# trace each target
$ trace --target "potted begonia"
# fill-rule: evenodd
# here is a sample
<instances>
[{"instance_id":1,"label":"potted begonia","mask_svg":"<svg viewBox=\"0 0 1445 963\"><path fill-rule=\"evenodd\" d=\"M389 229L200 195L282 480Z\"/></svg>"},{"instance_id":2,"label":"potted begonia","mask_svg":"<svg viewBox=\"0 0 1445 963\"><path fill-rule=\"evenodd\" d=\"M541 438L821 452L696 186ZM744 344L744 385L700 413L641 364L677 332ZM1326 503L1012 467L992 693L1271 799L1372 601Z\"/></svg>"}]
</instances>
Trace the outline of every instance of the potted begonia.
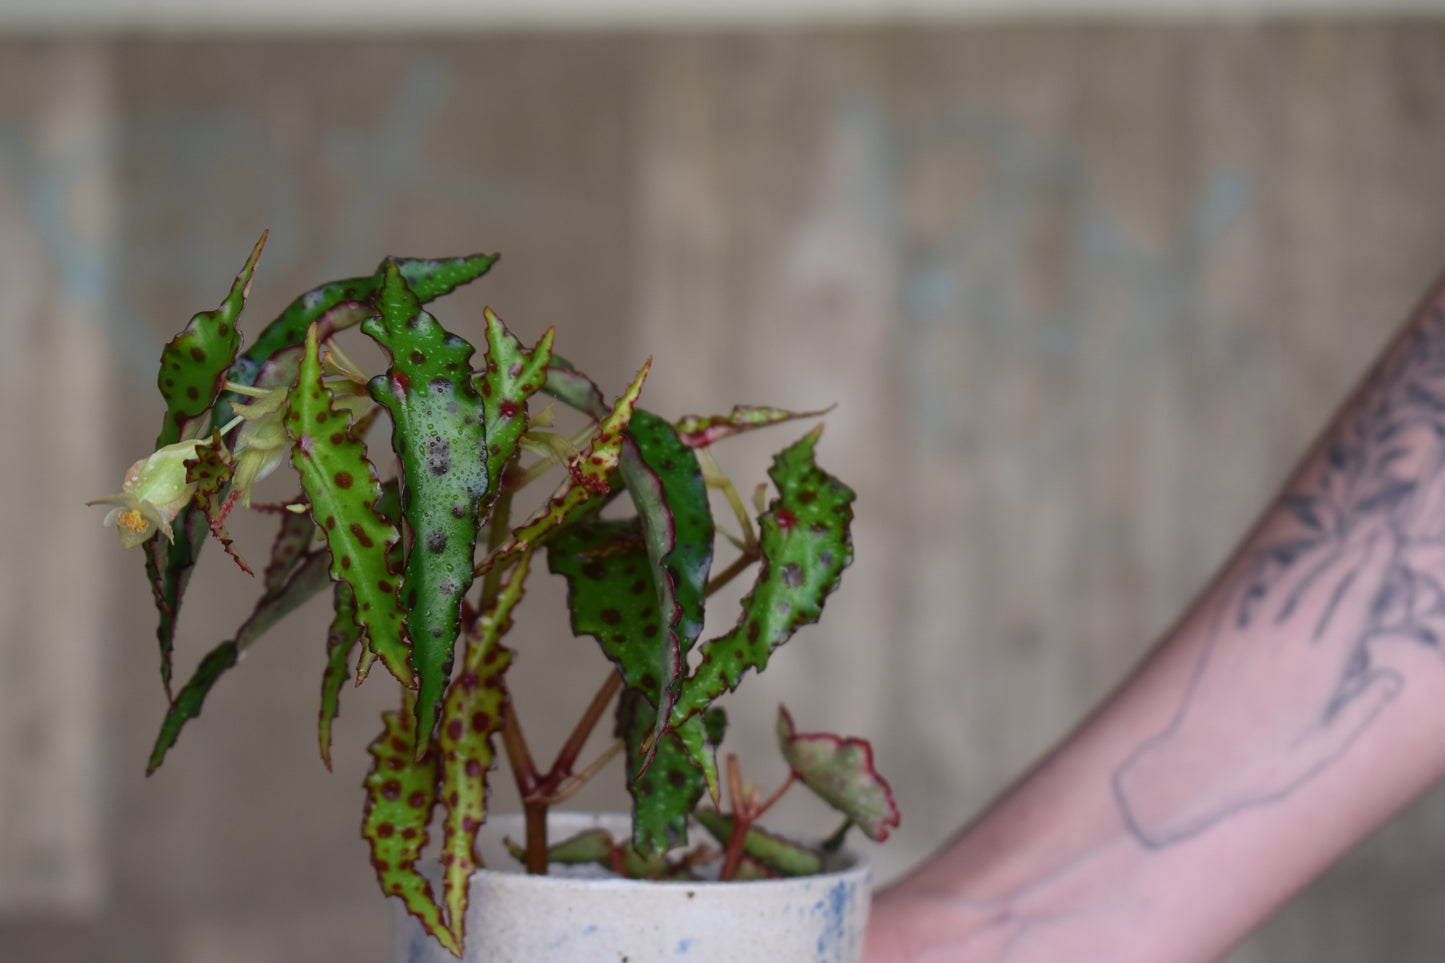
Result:
<instances>
[{"instance_id":1,"label":"potted begonia","mask_svg":"<svg viewBox=\"0 0 1445 963\"><path fill-rule=\"evenodd\" d=\"M379 883L400 908L396 958L456 955L478 960L733 959L857 960L868 901L868 868L840 847L851 827L881 841L898 822L897 808L864 740L799 731L781 706L776 725L789 776L768 794L744 779L735 755L717 762L727 718L716 703L802 626L815 622L850 561L854 492L816 463L820 424L777 453L768 472L774 491L757 490L754 515L709 451L728 436L821 415L739 405L720 415L667 419L638 406L650 361L612 398L554 350L551 329L528 348L488 309L473 341L443 326L424 305L486 274L497 257L386 258L372 274L327 283L303 293L247 340L242 316L264 234L217 309L196 314L162 350L158 384L165 408L154 451L126 471L121 492L100 499L125 548L140 548L157 608L161 677L168 703L147 771L157 768L213 687L256 640L311 597L327 594L334 613L327 636L318 728L320 755L329 768L332 724L348 677L391 676L400 698L370 747L362 829ZM572 630L595 639L612 666L597 692L580 697L572 733L548 768L535 762L520 725L505 638L530 577L543 567L566 581ZM171 673L182 596L204 544L214 538L261 590L251 614L177 686ZM757 822L785 790L800 782L835 810L837 827L811 845L765 832ZM616 758L634 805L626 816L563 815L553 809ZM226 531L237 507L273 514L277 529L269 558L256 574ZM498 745L524 804L502 833L482 833ZM748 572L754 580L731 630L700 642L708 596ZM296 472L301 493L278 503L254 498L255 485L281 468ZM617 741L596 761L578 760L587 738L611 708ZM344 344L367 337L383 350L385 370L364 372ZM582 429L569 435L554 430L553 401L582 414ZM725 495L735 532L715 523L709 491ZM527 501L533 485L560 465L561 484ZM731 542L734 558L714 573L715 542Z\"/></svg>"}]
</instances>

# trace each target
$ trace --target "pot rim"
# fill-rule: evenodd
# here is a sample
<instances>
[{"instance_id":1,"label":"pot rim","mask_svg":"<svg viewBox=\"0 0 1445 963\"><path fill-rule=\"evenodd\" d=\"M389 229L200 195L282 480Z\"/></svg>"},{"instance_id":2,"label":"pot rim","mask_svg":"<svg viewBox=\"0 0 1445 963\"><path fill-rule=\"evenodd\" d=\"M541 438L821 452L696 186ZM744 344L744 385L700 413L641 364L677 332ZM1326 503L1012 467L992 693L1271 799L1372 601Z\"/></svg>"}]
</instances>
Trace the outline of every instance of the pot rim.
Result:
<instances>
[{"instance_id":1,"label":"pot rim","mask_svg":"<svg viewBox=\"0 0 1445 963\"><path fill-rule=\"evenodd\" d=\"M705 891L737 891L794 884L801 880L816 881L870 878L871 866L866 856L854 850L845 849L837 853L824 855L824 870L816 874L755 880L663 880L629 879L612 875L564 874L531 875L516 861L501 867L487 865L473 871L470 880L511 880L510 885L545 887L594 887L651 889L683 887ZM548 813L548 828L570 833L593 828L603 828L617 835L620 826L630 833L632 818L631 813L574 811L565 810ZM518 834L524 830L525 820L522 813L510 811L490 815L482 828L483 834L490 830L492 836ZM440 866L435 859L426 861L439 870Z\"/></svg>"}]
</instances>

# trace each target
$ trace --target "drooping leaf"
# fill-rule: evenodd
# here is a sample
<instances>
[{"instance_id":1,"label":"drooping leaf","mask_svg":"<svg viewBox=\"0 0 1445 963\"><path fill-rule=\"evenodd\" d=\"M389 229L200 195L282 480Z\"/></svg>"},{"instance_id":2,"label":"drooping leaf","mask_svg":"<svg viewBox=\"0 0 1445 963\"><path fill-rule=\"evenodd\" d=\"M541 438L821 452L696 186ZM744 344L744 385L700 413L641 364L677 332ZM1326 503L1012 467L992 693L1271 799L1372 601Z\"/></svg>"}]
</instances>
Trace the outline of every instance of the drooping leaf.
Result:
<instances>
[{"instance_id":1,"label":"drooping leaf","mask_svg":"<svg viewBox=\"0 0 1445 963\"><path fill-rule=\"evenodd\" d=\"M143 545L147 574L158 615L157 638L159 644L161 677L168 699L172 699L172 655L181 601L209 529L203 512L194 502L185 506L172 524L175 538L169 542L161 538L152 538Z\"/></svg>"},{"instance_id":2,"label":"drooping leaf","mask_svg":"<svg viewBox=\"0 0 1445 963\"><path fill-rule=\"evenodd\" d=\"M488 348L485 368L474 376L474 385L482 398L485 411L486 462L488 485L478 513L479 519L485 518L498 494L505 472L516 459L519 439L528 428L527 399L544 385L551 357L554 329L548 328L532 350L526 350L491 310L485 309Z\"/></svg>"},{"instance_id":3,"label":"drooping leaf","mask_svg":"<svg viewBox=\"0 0 1445 963\"><path fill-rule=\"evenodd\" d=\"M588 448L581 453L569 468L569 477L560 492L550 498L534 517L512 531L510 538L484 560L475 573L479 576L494 568L508 564L523 552L536 547L566 524L577 519L599 498L609 492L608 475L618 467L624 432L632 416L635 403L651 364L650 358L637 373L634 379L599 425L598 431Z\"/></svg>"},{"instance_id":4,"label":"drooping leaf","mask_svg":"<svg viewBox=\"0 0 1445 963\"><path fill-rule=\"evenodd\" d=\"M350 654L362 637L364 629L357 620L355 597L349 585L344 582L336 582L333 588L334 615L328 631L326 650L327 661L321 684L321 701L318 716L318 737L321 757L328 770L332 768L330 752L332 723L338 714L340 692L347 679Z\"/></svg>"},{"instance_id":5,"label":"drooping leaf","mask_svg":"<svg viewBox=\"0 0 1445 963\"><path fill-rule=\"evenodd\" d=\"M779 745L794 774L820 797L842 813L872 839L881 842L888 837L890 828L899 826L900 817L890 786L874 767L871 746L866 740L842 737L826 733L798 733L786 708L780 706L777 727Z\"/></svg>"},{"instance_id":6,"label":"drooping leaf","mask_svg":"<svg viewBox=\"0 0 1445 963\"><path fill-rule=\"evenodd\" d=\"M569 865L597 863L606 866L615 843L610 833L603 829L597 828L581 831L548 847L548 862ZM504 842L511 855L520 862L526 863L526 850L508 838Z\"/></svg>"},{"instance_id":7,"label":"drooping leaf","mask_svg":"<svg viewBox=\"0 0 1445 963\"><path fill-rule=\"evenodd\" d=\"M408 910L441 945L456 956L461 956L461 945L446 924L430 883L414 866L429 838L428 826L436 800L438 764L435 752L429 749L418 755L414 722L414 693L404 689L402 711L382 713L384 729L367 748L375 761L364 782L367 799L361 834L370 842L372 864L384 893L400 897Z\"/></svg>"},{"instance_id":8,"label":"drooping leaf","mask_svg":"<svg viewBox=\"0 0 1445 963\"><path fill-rule=\"evenodd\" d=\"M663 720L669 717L686 657L703 626L705 588L713 551L714 528L705 481L697 458L665 420L644 410L635 411L625 436L620 464L622 478L639 513L663 629L659 652L660 686L646 693ZM651 763L652 742L639 767L644 771Z\"/></svg>"},{"instance_id":9,"label":"drooping leaf","mask_svg":"<svg viewBox=\"0 0 1445 963\"><path fill-rule=\"evenodd\" d=\"M553 354L548 370L544 390L550 395L570 406L599 420L606 417L608 410L603 393L594 382L565 359Z\"/></svg>"},{"instance_id":10,"label":"drooping leaf","mask_svg":"<svg viewBox=\"0 0 1445 963\"><path fill-rule=\"evenodd\" d=\"M255 575L236 548L225 527L225 521L235 502L235 497L228 497L234 467L234 463L219 434L215 429L213 441L196 447L196 459L186 461L187 481L197 485L194 499L205 515L211 533L247 575Z\"/></svg>"},{"instance_id":11,"label":"drooping leaf","mask_svg":"<svg viewBox=\"0 0 1445 963\"><path fill-rule=\"evenodd\" d=\"M747 669L763 670L773 649L791 637L798 627L818 620L825 598L836 588L842 572L852 559L851 530L853 491L816 465L813 453L821 426L776 456L769 473L779 493L759 519L762 562L755 584L742 602L742 617L731 631L702 645L700 664L683 685L671 718L674 727L701 711L719 695L735 688Z\"/></svg>"},{"instance_id":12,"label":"drooping leaf","mask_svg":"<svg viewBox=\"0 0 1445 963\"><path fill-rule=\"evenodd\" d=\"M331 388L322 380L315 327L308 334L297 387L291 391L285 418L286 430L293 443L292 459L311 504L311 516L318 525L331 555L331 576L350 585L357 600L357 618L366 629L368 644L404 686L414 684L403 632L403 616L395 595L399 578L387 563L387 551L400 537L398 530L378 515L374 508L381 496L381 488L362 442L348 436L349 415L333 406Z\"/></svg>"},{"instance_id":13,"label":"drooping leaf","mask_svg":"<svg viewBox=\"0 0 1445 963\"><path fill-rule=\"evenodd\" d=\"M363 323L362 330L382 347L391 362L386 372L370 381L371 396L390 411L393 426L392 445L401 460L401 508L415 539L406 561L401 592L419 687L417 700L419 741L428 741L452 666L454 649L460 627L460 603L472 583L480 501L488 488L482 401L471 380L472 345L447 331L424 309L395 264L388 263L375 302L380 315Z\"/></svg>"},{"instance_id":14,"label":"drooping leaf","mask_svg":"<svg viewBox=\"0 0 1445 963\"><path fill-rule=\"evenodd\" d=\"M619 845L606 830L598 828L581 831L548 847L548 862L566 865L596 864L612 871L622 878L657 880L691 878L685 863L674 865L662 853L646 858L629 844ZM507 838L504 843L512 856L520 862L526 862L526 849Z\"/></svg>"},{"instance_id":15,"label":"drooping leaf","mask_svg":"<svg viewBox=\"0 0 1445 963\"><path fill-rule=\"evenodd\" d=\"M643 857L653 857L675 847L687 845L687 818L709 788L709 781L716 785L716 770L706 773L700 769L683 741L686 736L701 741L709 751L697 755L709 761L715 758L713 751L718 740L709 739L704 715L694 716L676 730L669 730L655 740L651 752L643 750L644 741L655 729L658 713L636 690L624 692L618 711L618 734L624 741L628 790L633 800L633 845ZM708 710L721 716L722 709Z\"/></svg>"},{"instance_id":16,"label":"drooping leaf","mask_svg":"<svg viewBox=\"0 0 1445 963\"><path fill-rule=\"evenodd\" d=\"M802 876L815 875L822 871L822 859L819 854L800 844L753 826L745 834L743 847L745 854L782 876ZM694 814L697 819L720 844L726 846L731 835L734 817L701 806Z\"/></svg>"},{"instance_id":17,"label":"drooping leaf","mask_svg":"<svg viewBox=\"0 0 1445 963\"><path fill-rule=\"evenodd\" d=\"M282 349L302 343L310 326L340 306L344 310L332 316L331 324L322 326L325 336L372 316L373 308L369 303L384 279L388 265L393 265L424 304L484 275L497 260L497 255L474 254L466 257L432 259L388 257L371 275L334 281L317 287L299 296L265 327L242 357L247 370L237 371L231 378L245 384L253 384L245 377Z\"/></svg>"},{"instance_id":18,"label":"drooping leaf","mask_svg":"<svg viewBox=\"0 0 1445 963\"><path fill-rule=\"evenodd\" d=\"M158 385L167 406L166 416L156 444L157 449L178 441L198 426L220 393L227 371L235 360L241 343L237 322L245 303L256 263L266 239L264 232L241 271L236 277L227 296L216 310L196 314L182 331L166 345L162 352Z\"/></svg>"},{"instance_id":19,"label":"drooping leaf","mask_svg":"<svg viewBox=\"0 0 1445 963\"><path fill-rule=\"evenodd\" d=\"M729 415L699 416L686 416L676 422L675 428L683 443L694 448L706 447L724 438L743 432L804 418L821 416L829 412L831 408L802 412L796 412L774 407L743 405L735 405Z\"/></svg>"},{"instance_id":20,"label":"drooping leaf","mask_svg":"<svg viewBox=\"0 0 1445 963\"><path fill-rule=\"evenodd\" d=\"M662 635L653 580L638 519L619 520L592 519L564 528L547 545L549 571L567 578L568 604L574 635L590 634L596 638L606 656L619 668L625 687L654 694L660 686Z\"/></svg>"},{"instance_id":21,"label":"drooping leaf","mask_svg":"<svg viewBox=\"0 0 1445 963\"><path fill-rule=\"evenodd\" d=\"M316 526L308 514L286 511L282 511L277 532L272 545L270 559L263 573L263 590L269 594L279 592L287 578L306 553L316 532Z\"/></svg>"},{"instance_id":22,"label":"drooping leaf","mask_svg":"<svg viewBox=\"0 0 1445 963\"><path fill-rule=\"evenodd\" d=\"M317 594L328 584L326 553L318 551L310 555L299 565L279 592L264 594L233 638L218 645L208 653L169 707L149 760L147 774L153 772L161 763L187 721L199 715L204 700L220 675L235 664L240 654L286 615Z\"/></svg>"},{"instance_id":23,"label":"drooping leaf","mask_svg":"<svg viewBox=\"0 0 1445 963\"><path fill-rule=\"evenodd\" d=\"M444 873L444 898L455 937L463 943L469 876L481 865L474 855L477 834L487 815L488 791L487 774L496 759L492 737L501 728L507 693L500 683L513 655L499 640L511 628L511 613L521 599L531 557L525 554L468 637L463 669L446 694L437 740L441 769L441 796L445 806L441 860Z\"/></svg>"}]
</instances>

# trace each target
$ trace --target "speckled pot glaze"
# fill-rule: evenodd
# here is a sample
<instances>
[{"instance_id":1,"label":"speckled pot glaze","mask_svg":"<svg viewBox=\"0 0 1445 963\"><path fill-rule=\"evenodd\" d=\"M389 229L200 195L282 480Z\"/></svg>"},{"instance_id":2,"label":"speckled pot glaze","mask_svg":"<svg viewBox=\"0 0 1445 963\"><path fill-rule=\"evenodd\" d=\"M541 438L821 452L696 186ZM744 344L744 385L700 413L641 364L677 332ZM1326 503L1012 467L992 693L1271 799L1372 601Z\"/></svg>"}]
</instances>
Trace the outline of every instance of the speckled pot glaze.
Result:
<instances>
[{"instance_id":1,"label":"speckled pot glaze","mask_svg":"<svg viewBox=\"0 0 1445 963\"><path fill-rule=\"evenodd\" d=\"M849 963L860 961L870 896L870 870L859 857L842 853L827 873L809 877L751 882L644 882L597 876L528 876L501 846L502 837L522 838L523 828L520 816L499 816L489 821L479 847L487 868L472 875L466 923L466 963ZM393 899L395 963L455 963L455 959L406 914L400 899ZM629 816L555 813L548 822L554 841L599 825L622 839L631 831Z\"/></svg>"}]
</instances>

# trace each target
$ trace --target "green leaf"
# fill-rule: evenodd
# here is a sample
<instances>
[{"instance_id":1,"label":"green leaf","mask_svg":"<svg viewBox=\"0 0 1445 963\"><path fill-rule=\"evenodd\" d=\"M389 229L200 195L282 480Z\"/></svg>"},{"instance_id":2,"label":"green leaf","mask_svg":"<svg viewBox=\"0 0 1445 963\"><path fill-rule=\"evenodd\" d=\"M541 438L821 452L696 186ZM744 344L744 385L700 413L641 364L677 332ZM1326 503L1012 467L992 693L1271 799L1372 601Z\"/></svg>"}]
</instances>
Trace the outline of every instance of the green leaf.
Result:
<instances>
[{"instance_id":1,"label":"green leaf","mask_svg":"<svg viewBox=\"0 0 1445 963\"><path fill-rule=\"evenodd\" d=\"M815 417L828 413L832 408L803 412L793 412L782 408L745 405L735 405L729 415L699 416L687 416L677 421L675 428L684 443L693 448L706 447L724 438L743 432L802 418Z\"/></svg>"},{"instance_id":2,"label":"green leaf","mask_svg":"<svg viewBox=\"0 0 1445 963\"><path fill-rule=\"evenodd\" d=\"M412 663L419 677L418 705L419 740L429 739L452 667L454 648L460 628L460 603L472 582L480 503L487 486L482 399L472 385L470 366L473 346L445 330L421 305L394 264L388 263L375 302L381 317L366 320L361 329L381 346L391 360L387 372L370 381L371 396L390 411L393 425L392 445L401 460L401 505L415 541L407 557L401 591L412 648Z\"/></svg>"},{"instance_id":3,"label":"green leaf","mask_svg":"<svg viewBox=\"0 0 1445 963\"><path fill-rule=\"evenodd\" d=\"M702 645L700 665L683 685L670 722L674 727L699 712L724 692L734 690L745 671L765 668L771 651L791 637L798 627L818 620L825 598L836 588L843 570L852 560L850 529L854 492L815 464L814 450L821 426L775 457L769 474L780 494L759 518L762 564L755 584L742 602L742 617L731 631Z\"/></svg>"},{"instance_id":4,"label":"green leaf","mask_svg":"<svg viewBox=\"0 0 1445 963\"><path fill-rule=\"evenodd\" d=\"M156 634L159 643L161 676L168 699L172 699L172 655L181 602L209 528L202 511L193 501L185 506L172 524L176 537L171 543L159 537L150 539L144 545L147 575L159 617Z\"/></svg>"},{"instance_id":5,"label":"green leaf","mask_svg":"<svg viewBox=\"0 0 1445 963\"><path fill-rule=\"evenodd\" d=\"M315 524L307 514L282 510L280 523L272 545L270 559L263 573L264 591L269 594L279 592L287 578L306 553L317 530Z\"/></svg>"},{"instance_id":6,"label":"green leaf","mask_svg":"<svg viewBox=\"0 0 1445 963\"><path fill-rule=\"evenodd\" d=\"M605 418L608 410L603 393L594 382L565 359L553 354L548 370L544 390L550 395L570 406L597 419Z\"/></svg>"},{"instance_id":7,"label":"green leaf","mask_svg":"<svg viewBox=\"0 0 1445 963\"><path fill-rule=\"evenodd\" d=\"M349 414L333 407L331 388L322 380L315 327L309 329L297 387L291 391L284 421L293 444L292 463L297 468L310 503L310 514L320 528L330 554L332 579L348 583L357 597L358 619L366 629L369 645L404 686L414 685L403 633L402 613L396 598L398 578L387 562L387 549L400 538L398 530L374 511L382 490L362 442L348 436Z\"/></svg>"},{"instance_id":8,"label":"green leaf","mask_svg":"<svg viewBox=\"0 0 1445 963\"><path fill-rule=\"evenodd\" d=\"M624 740L628 790L633 800L633 845L642 856L651 857L687 843L687 818L709 788L709 775L715 787L716 771L707 774L699 768L683 740L690 737L706 745L709 751L702 758L713 759L712 751L718 740L710 739L703 715L692 717L676 730L669 730L654 741L655 753L642 752L643 741L654 731L658 713L636 690L624 693L618 707L618 735ZM709 710L721 716L721 709Z\"/></svg>"},{"instance_id":9,"label":"green leaf","mask_svg":"<svg viewBox=\"0 0 1445 963\"><path fill-rule=\"evenodd\" d=\"M157 384L168 407L157 441L157 449L177 441L185 430L199 429L199 423L214 402L241 342L235 324L243 308L254 268L266 238L264 233L217 311L198 313L162 351ZM162 681L169 699L172 695L172 652L181 600L208 530L198 507L189 503L173 523L177 536L173 543L152 538L145 548L146 569L158 614L157 637L160 649Z\"/></svg>"},{"instance_id":10,"label":"green leaf","mask_svg":"<svg viewBox=\"0 0 1445 963\"><path fill-rule=\"evenodd\" d=\"M198 426L220 393L227 371L235 359L241 343L237 322L245 303L256 263L266 239L263 233L221 305L214 311L197 313L176 337L165 346L161 355L158 385L168 409L155 446L160 448L195 434L186 434Z\"/></svg>"},{"instance_id":11,"label":"green leaf","mask_svg":"<svg viewBox=\"0 0 1445 963\"><path fill-rule=\"evenodd\" d=\"M363 784L368 796L361 835L370 842L372 863L384 893L401 897L407 909L442 946L460 958L461 945L443 919L430 882L415 869L415 863L429 839L428 825L436 800L438 765L435 753L429 749L419 756L413 717L415 710L413 693L404 689L402 711L382 713L383 731L367 748L375 761Z\"/></svg>"},{"instance_id":12,"label":"green leaf","mask_svg":"<svg viewBox=\"0 0 1445 963\"><path fill-rule=\"evenodd\" d=\"M616 845L610 833L602 828L581 831L548 847L548 862L569 865L596 863L610 867L609 858ZM504 842L512 857L525 864L526 858L526 849L507 838Z\"/></svg>"},{"instance_id":13,"label":"green leaf","mask_svg":"<svg viewBox=\"0 0 1445 963\"><path fill-rule=\"evenodd\" d=\"M634 406L651 364L650 358L637 373L634 379L600 423L592 442L568 468L569 478L559 493L551 497L533 518L513 530L510 538L487 557L475 572L479 576L494 568L508 564L522 553L538 546L568 523L573 522L598 503L594 500L609 493L608 477L619 465L623 435L633 414Z\"/></svg>"},{"instance_id":14,"label":"green leaf","mask_svg":"<svg viewBox=\"0 0 1445 963\"><path fill-rule=\"evenodd\" d=\"M326 336L369 317L374 313L370 301L383 282L389 265L394 266L424 304L484 275L497 260L497 255L474 254L469 256L443 259L391 258L384 259L373 274L330 282L305 292L289 304L280 315L267 325L242 357L242 367L231 378L245 384L254 384L245 375L255 375L261 364L283 349L303 342L309 327L340 307L321 328Z\"/></svg>"},{"instance_id":15,"label":"green leaf","mask_svg":"<svg viewBox=\"0 0 1445 963\"><path fill-rule=\"evenodd\" d=\"M889 828L899 826L900 816L889 784L874 768L871 745L864 739L841 737L826 733L797 733L792 718L786 709L780 705L777 727L779 745L794 774L827 803L842 813L872 839L881 842L889 836Z\"/></svg>"},{"instance_id":16,"label":"green leaf","mask_svg":"<svg viewBox=\"0 0 1445 963\"><path fill-rule=\"evenodd\" d=\"M635 411L624 439L620 465L622 477L640 517L663 628L658 655L660 686L646 691L649 699L663 720L669 717L686 657L703 626L705 588L713 550L714 528L705 481L697 458L664 419L643 410ZM651 764L651 749L640 762L643 771Z\"/></svg>"},{"instance_id":17,"label":"green leaf","mask_svg":"<svg viewBox=\"0 0 1445 963\"><path fill-rule=\"evenodd\" d=\"M208 653L169 707L150 757L147 770L148 775L160 766L167 752L174 744L184 724L199 715L204 700L222 672L234 666L240 654L280 620L320 592L328 584L326 552L314 552L299 565L280 592L264 594L233 638L222 643Z\"/></svg>"},{"instance_id":18,"label":"green leaf","mask_svg":"<svg viewBox=\"0 0 1445 963\"><path fill-rule=\"evenodd\" d=\"M487 330L488 349L485 368L474 376L474 383L483 400L485 415L486 462L488 485L478 513L478 519L485 518L497 496L505 473L518 455L518 440L528 427L527 399L544 385L551 357L554 329L548 328L532 350L526 350L491 310L484 311Z\"/></svg>"},{"instance_id":19,"label":"green leaf","mask_svg":"<svg viewBox=\"0 0 1445 963\"><path fill-rule=\"evenodd\" d=\"M468 637L463 670L451 685L445 698L437 741L441 760L441 796L445 805L441 862L444 869L444 898L454 934L463 943L469 877L480 864L474 856L477 833L487 816L488 787L486 777L496 758L491 737L501 728L507 696L501 680L512 659L512 652L500 644L500 639L511 627L511 613L521 599L532 556L525 554Z\"/></svg>"},{"instance_id":20,"label":"green leaf","mask_svg":"<svg viewBox=\"0 0 1445 963\"><path fill-rule=\"evenodd\" d=\"M321 757L328 770L332 769L330 750L332 722L338 716L340 691L347 679L350 654L362 637L364 629L357 620L355 597L349 585L343 582L334 583L333 596L334 616L328 631L326 651L327 662L321 685L321 701L318 717L318 735Z\"/></svg>"},{"instance_id":21,"label":"green leaf","mask_svg":"<svg viewBox=\"0 0 1445 963\"><path fill-rule=\"evenodd\" d=\"M821 873L823 866L821 856L807 847L767 832L755 826L749 828L744 838L744 853L765 866L783 876L806 876ZM725 847L731 835L734 817L720 814L714 810L704 807L694 813L697 820Z\"/></svg>"},{"instance_id":22,"label":"green leaf","mask_svg":"<svg viewBox=\"0 0 1445 963\"><path fill-rule=\"evenodd\" d=\"M546 545L549 570L566 578L572 630L577 635L593 635L606 655L618 668L626 688L654 694L660 686L662 636L654 587L639 520L623 520L586 520L563 529Z\"/></svg>"}]
</instances>

